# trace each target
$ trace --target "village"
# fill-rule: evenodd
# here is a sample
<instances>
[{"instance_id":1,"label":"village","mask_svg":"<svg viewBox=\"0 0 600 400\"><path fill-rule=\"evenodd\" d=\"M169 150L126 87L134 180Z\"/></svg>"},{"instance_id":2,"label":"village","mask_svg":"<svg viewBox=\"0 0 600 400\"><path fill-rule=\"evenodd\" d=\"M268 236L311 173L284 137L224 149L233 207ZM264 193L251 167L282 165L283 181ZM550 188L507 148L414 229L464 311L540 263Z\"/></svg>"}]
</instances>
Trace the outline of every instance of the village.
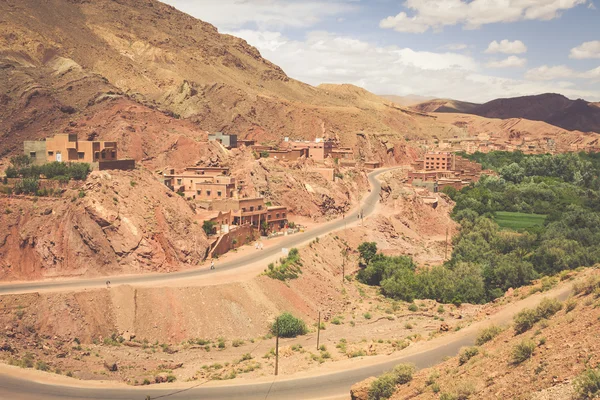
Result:
<instances>
[{"instance_id":1,"label":"village","mask_svg":"<svg viewBox=\"0 0 600 400\"><path fill-rule=\"evenodd\" d=\"M304 231L305 227L294 222L294 217L285 206L274 204L259 195L250 196L243 191L244 182L233 177L229 168L222 166L191 165L179 170L168 167L155 175L165 186L187 200L194 207L197 223L201 224L209 239L208 258L213 258L250 243L261 246L263 240ZM215 142L227 151L238 148L250 151L256 159L269 159L284 165L302 160L310 160L309 170L319 174L326 180L332 182L336 180L336 168L354 169L359 167L366 172L382 167L382 162L358 160L351 148L342 146L334 140L318 138L312 141L283 139L278 145L257 144L254 140L239 140L237 135L218 132L208 134L208 142ZM24 141L22 153L30 158L32 165L41 165L51 162L74 163L88 163L93 170L131 170L136 168L135 160L119 158L118 143L113 141L79 140L76 133L56 135L45 140ZM482 170L481 165L463 158L450 151L425 151L421 158L409 165L402 183L414 187L424 202L435 208L438 200L436 194L448 186L458 190L477 181L482 174L494 174L494 172ZM48 179L47 185L57 183ZM467 150L461 146L453 150ZM7 184L16 182L13 177Z\"/></svg>"}]
</instances>

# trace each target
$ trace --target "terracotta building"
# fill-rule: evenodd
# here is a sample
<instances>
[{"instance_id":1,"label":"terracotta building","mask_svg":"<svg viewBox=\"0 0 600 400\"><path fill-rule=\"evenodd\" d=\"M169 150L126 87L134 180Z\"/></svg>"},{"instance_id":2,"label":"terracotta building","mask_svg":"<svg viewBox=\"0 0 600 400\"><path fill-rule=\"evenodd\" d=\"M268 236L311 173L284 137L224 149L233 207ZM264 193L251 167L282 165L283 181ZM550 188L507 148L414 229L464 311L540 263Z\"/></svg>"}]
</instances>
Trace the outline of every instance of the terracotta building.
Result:
<instances>
[{"instance_id":1,"label":"terracotta building","mask_svg":"<svg viewBox=\"0 0 600 400\"><path fill-rule=\"evenodd\" d=\"M114 161L118 159L117 146L117 142L107 141L82 141L77 139L77 134L58 134L51 138L47 138L45 142L37 141L24 141L24 153L32 158L35 164L41 164L54 161L63 162L76 162L95 163L105 161Z\"/></svg>"},{"instance_id":2,"label":"terracotta building","mask_svg":"<svg viewBox=\"0 0 600 400\"><path fill-rule=\"evenodd\" d=\"M424 159L424 170L454 170L454 154L447 152L430 152L425 154Z\"/></svg>"},{"instance_id":3,"label":"terracotta building","mask_svg":"<svg viewBox=\"0 0 600 400\"><path fill-rule=\"evenodd\" d=\"M231 211L232 221L232 225L251 225L257 228L261 226L262 222L266 221L270 229L277 228L281 228L287 223L287 211L286 207L277 206L271 207L266 206L263 198L245 198L241 199L229 199L218 201L213 201L211 206L214 211Z\"/></svg>"},{"instance_id":4,"label":"terracotta building","mask_svg":"<svg viewBox=\"0 0 600 400\"><path fill-rule=\"evenodd\" d=\"M313 159L316 161L322 161L331 155L333 148L334 150L335 145L333 141L326 141L319 139L313 141L300 141L286 142L288 147L292 149L308 149L308 158Z\"/></svg>"},{"instance_id":5,"label":"terracotta building","mask_svg":"<svg viewBox=\"0 0 600 400\"><path fill-rule=\"evenodd\" d=\"M197 200L215 200L234 197L236 187L235 178L222 174L228 172L228 169L218 168L212 168L192 167L177 175L172 169L167 173L163 175L164 183L174 191L183 193L185 197Z\"/></svg>"}]
</instances>

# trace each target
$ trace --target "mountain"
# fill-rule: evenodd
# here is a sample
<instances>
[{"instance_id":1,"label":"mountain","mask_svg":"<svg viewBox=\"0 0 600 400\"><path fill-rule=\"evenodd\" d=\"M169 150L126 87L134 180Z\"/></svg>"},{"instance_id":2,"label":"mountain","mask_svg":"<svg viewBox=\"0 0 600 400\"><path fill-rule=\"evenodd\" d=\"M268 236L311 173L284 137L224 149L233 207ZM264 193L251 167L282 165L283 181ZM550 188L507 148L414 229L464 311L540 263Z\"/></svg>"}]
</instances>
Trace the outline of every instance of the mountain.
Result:
<instances>
[{"instance_id":1,"label":"mountain","mask_svg":"<svg viewBox=\"0 0 600 400\"><path fill-rule=\"evenodd\" d=\"M523 118L531 120L543 121L561 128L573 131L592 132L600 133L600 108L597 103L591 103L581 99L571 100L560 94L547 93L538 95L496 99L483 104L464 103L452 100L438 99L426 102L413 106L413 109L423 112L447 112L472 114L488 118L498 118L502 119L517 118Z\"/></svg>"},{"instance_id":2,"label":"mountain","mask_svg":"<svg viewBox=\"0 0 600 400\"><path fill-rule=\"evenodd\" d=\"M435 99L435 97L431 97L416 95L411 94L411 95L402 96L392 95L380 95L380 97L384 98L397 104L404 107L412 106L421 103L431 100Z\"/></svg>"},{"instance_id":3,"label":"mountain","mask_svg":"<svg viewBox=\"0 0 600 400\"><path fill-rule=\"evenodd\" d=\"M346 146L365 147L356 133L390 135L396 138L426 136L436 129L442 134L448 130L443 127L431 127L431 118L411 112L357 87L349 85L326 85L314 87L290 78L277 66L262 57L258 50L239 38L219 33L216 28L155 0L5 0L0 6L0 156L20 152L22 140L46 137L58 132L71 132L105 139L118 140L127 149L120 154L153 162L156 168L170 162L163 156L171 151L173 164L190 152L176 151L182 142L192 145L206 139L206 131L223 131L264 142L288 137L310 139L317 137L339 138ZM195 153L199 146L191 146Z\"/></svg>"},{"instance_id":4,"label":"mountain","mask_svg":"<svg viewBox=\"0 0 600 400\"><path fill-rule=\"evenodd\" d=\"M429 101L428 101L414 105L411 108L416 110L420 112L435 112L458 113L469 113L480 105L479 104L459 101L450 99L434 99Z\"/></svg>"}]
</instances>

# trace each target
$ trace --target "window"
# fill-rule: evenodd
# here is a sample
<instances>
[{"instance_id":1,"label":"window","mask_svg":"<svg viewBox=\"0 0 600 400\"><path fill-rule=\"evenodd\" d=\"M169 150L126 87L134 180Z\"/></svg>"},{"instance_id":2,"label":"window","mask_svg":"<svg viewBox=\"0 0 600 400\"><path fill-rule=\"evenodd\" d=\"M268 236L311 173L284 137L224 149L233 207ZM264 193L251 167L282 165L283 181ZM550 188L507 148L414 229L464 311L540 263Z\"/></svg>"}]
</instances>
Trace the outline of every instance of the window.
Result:
<instances>
[{"instance_id":1,"label":"window","mask_svg":"<svg viewBox=\"0 0 600 400\"><path fill-rule=\"evenodd\" d=\"M83 153L85 152L78 152L78 157L79 159L83 159L85 154Z\"/></svg>"},{"instance_id":2,"label":"window","mask_svg":"<svg viewBox=\"0 0 600 400\"><path fill-rule=\"evenodd\" d=\"M254 210L254 206L251 206L250 209L251 212L255 211Z\"/></svg>"},{"instance_id":3,"label":"window","mask_svg":"<svg viewBox=\"0 0 600 400\"><path fill-rule=\"evenodd\" d=\"M54 152L52 151L48 151L48 155L51 156L55 155L54 154Z\"/></svg>"},{"instance_id":4,"label":"window","mask_svg":"<svg viewBox=\"0 0 600 400\"><path fill-rule=\"evenodd\" d=\"M221 197L222 196L222 192L220 191L218 191L217 194L218 197Z\"/></svg>"},{"instance_id":5,"label":"window","mask_svg":"<svg viewBox=\"0 0 600 400\"><path fill-rule=\"evenodd\" d=\"M282 213L282 218L285 218L286 217L286 213Z\"/></svg>"},{"instance_id":6,"label":"window","mask_svg":"<svg viewBox=\"0 0 600 400\"><path fill-rule=\"evenodd\" d=\"M269 221L272 217L272 215L269 214L268 217Z\"/></svg>"},{"instance_id":7,"label":"window","mask_svg":"<svg viewBox=\"0 0 600 400\"><path fill-rule=\"evenodd\" d=\"M106 155L103 151L101 154L101 158L104 159L106 158Z\"/></svg>"},{"instance_id":8,"label":"window","mask_svg":"<svg viewBox=\"0 0 600 400\"><path fill-rule=\"evenodd\" d=\"M278 213L276 213L276 218L279 218L280 214Z\"/></svg>"},{"instance_id":9,"label":"window","mask_svg":"<svg viewBox=\"0 0 600 400\"><path fill-rule=\"evenodd\" d=\"M197 195L201 195L201 190L197 190Z\"/></svg>"},{"instance_id":10,"label":"window","mask_svg":"<svg viewBox=\"0 0 600 400\"><path fill-rule=\"evenodd\" d=\"M211 191L209 190L207 190L207 196L210 196L211 195Z\"/></svg>"},{"instance_id":11,"label":"window","mask_svg":"<svg viewBox=\"0 0 600 400\"><path fill-rule=\"evenodd\" d=\"M182 183L182 179L177 179L177 185L181 185Z\"/></svg>"},{"instance_id":12,"label":"window","mask_svg":"<svg viewBox=\"0 0 600 400\"><path fill-rule=\"evenodd\" d=\"M262 207L264 206L260 205L258 206L258 210L262 210Z\"/></svg>"},{"instance_id":13,"label":"window","mask_svg":"<svg viewBox=\"0 0 600 400\"><path fill-rule=\"evenodd\" d=\"M242 212L246 212L246 208L244 206L242 209Z\"/></svg>"}]
</instances>

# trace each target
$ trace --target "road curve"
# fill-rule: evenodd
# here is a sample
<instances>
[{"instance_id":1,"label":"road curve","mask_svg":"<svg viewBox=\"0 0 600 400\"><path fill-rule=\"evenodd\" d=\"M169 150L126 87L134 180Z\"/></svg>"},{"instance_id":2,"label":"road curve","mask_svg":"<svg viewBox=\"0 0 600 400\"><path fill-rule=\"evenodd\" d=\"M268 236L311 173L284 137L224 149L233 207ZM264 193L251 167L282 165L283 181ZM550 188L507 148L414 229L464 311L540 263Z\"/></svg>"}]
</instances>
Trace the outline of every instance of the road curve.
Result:
<instances>
[{"instance_id":1,"label":"road curve","mask_svg":"<svg viewBox=\"0 0 600 400\"><path fill-rule=\"evenodd\" d=\"M145 400L147 395L152 399L195 400L227 400L231 399L260 400L315 399L348 397L351 385L371 376L377 376L401 363L414 363L418 369L432 366L442 361L444 357L455 355L461 347L474 344L475 333L458 338L424 352L393 359L379 364L338 372L311 377L252 384L221 386L199 386L188 389L139 387L113 389L107 388L87 388L45 384L8 376L0 375L0 399L31 400L85 399L90 400L110 399L119 400Z\"/></svg>"},{"instance_id":2,"label":"road curve","mask_svg":"<svg viewBox=\"0 0 600 400\"><path fill-rule=\"evenodd\" d=\"M235 384L224 386L213 386L209 383L203 386L206 382L195 383L190 382L187 388L164 385L116 388L80 387L58 384L47 384L21 378L0 374L0 399L21 400L55 400L62 399L73 400L77 399L96 400L146 400L148 395L150 399L197 400L226 400L233 399L256 400L267 400L348 398L350 388L353 384L369 377L379 375L400 363L412 363L419 369L432 366L442 361L447 356L455 356L463 346L473 345L479 329L490 323L504 325L510 321L516 313L525 308L534 306L544 297L556 298L563 301L571 295L571 286L563 286L542 294L534 295L506 307L488 319L472 325L449 336L443 336L436 339L423 349L410 352L410 346L405 355L393 355L369 365L357 366L343 371L299 378L291 378L259 383Z\"/></svg>"},{"instance_id":3,"label":"road curve","mask_svg":"<svg viewBox=\"0 0 600 400\"><path fill-rule=\"evenodd\" d=\"M326 235L334 231L344 228L344 224L354 222L357 218L358 213L362 210L365 216L372 214L378 202L381 189L381 183L376 177L383 173L399 167L392 167L373 171L368 175L371 191L367 197L363 200L362 205L343 219L339 219L322 225L304 232L292 235L277 246L271 246L260 252L255 252L228 262L218 263L216 272L206 268L192 269L179 272L169 273L137 274L137 275L101 277L97 278L49 281L40 281L0 285L0 294L11 294L44 290L62 290L85 287L87 288L104 287L106 281L110 280L112 286L127 284L136 284L153 283L200 276L239 268L271 257L280 252L280 248L292 248L317 237Z\"/></svg>"}]
</instances>

